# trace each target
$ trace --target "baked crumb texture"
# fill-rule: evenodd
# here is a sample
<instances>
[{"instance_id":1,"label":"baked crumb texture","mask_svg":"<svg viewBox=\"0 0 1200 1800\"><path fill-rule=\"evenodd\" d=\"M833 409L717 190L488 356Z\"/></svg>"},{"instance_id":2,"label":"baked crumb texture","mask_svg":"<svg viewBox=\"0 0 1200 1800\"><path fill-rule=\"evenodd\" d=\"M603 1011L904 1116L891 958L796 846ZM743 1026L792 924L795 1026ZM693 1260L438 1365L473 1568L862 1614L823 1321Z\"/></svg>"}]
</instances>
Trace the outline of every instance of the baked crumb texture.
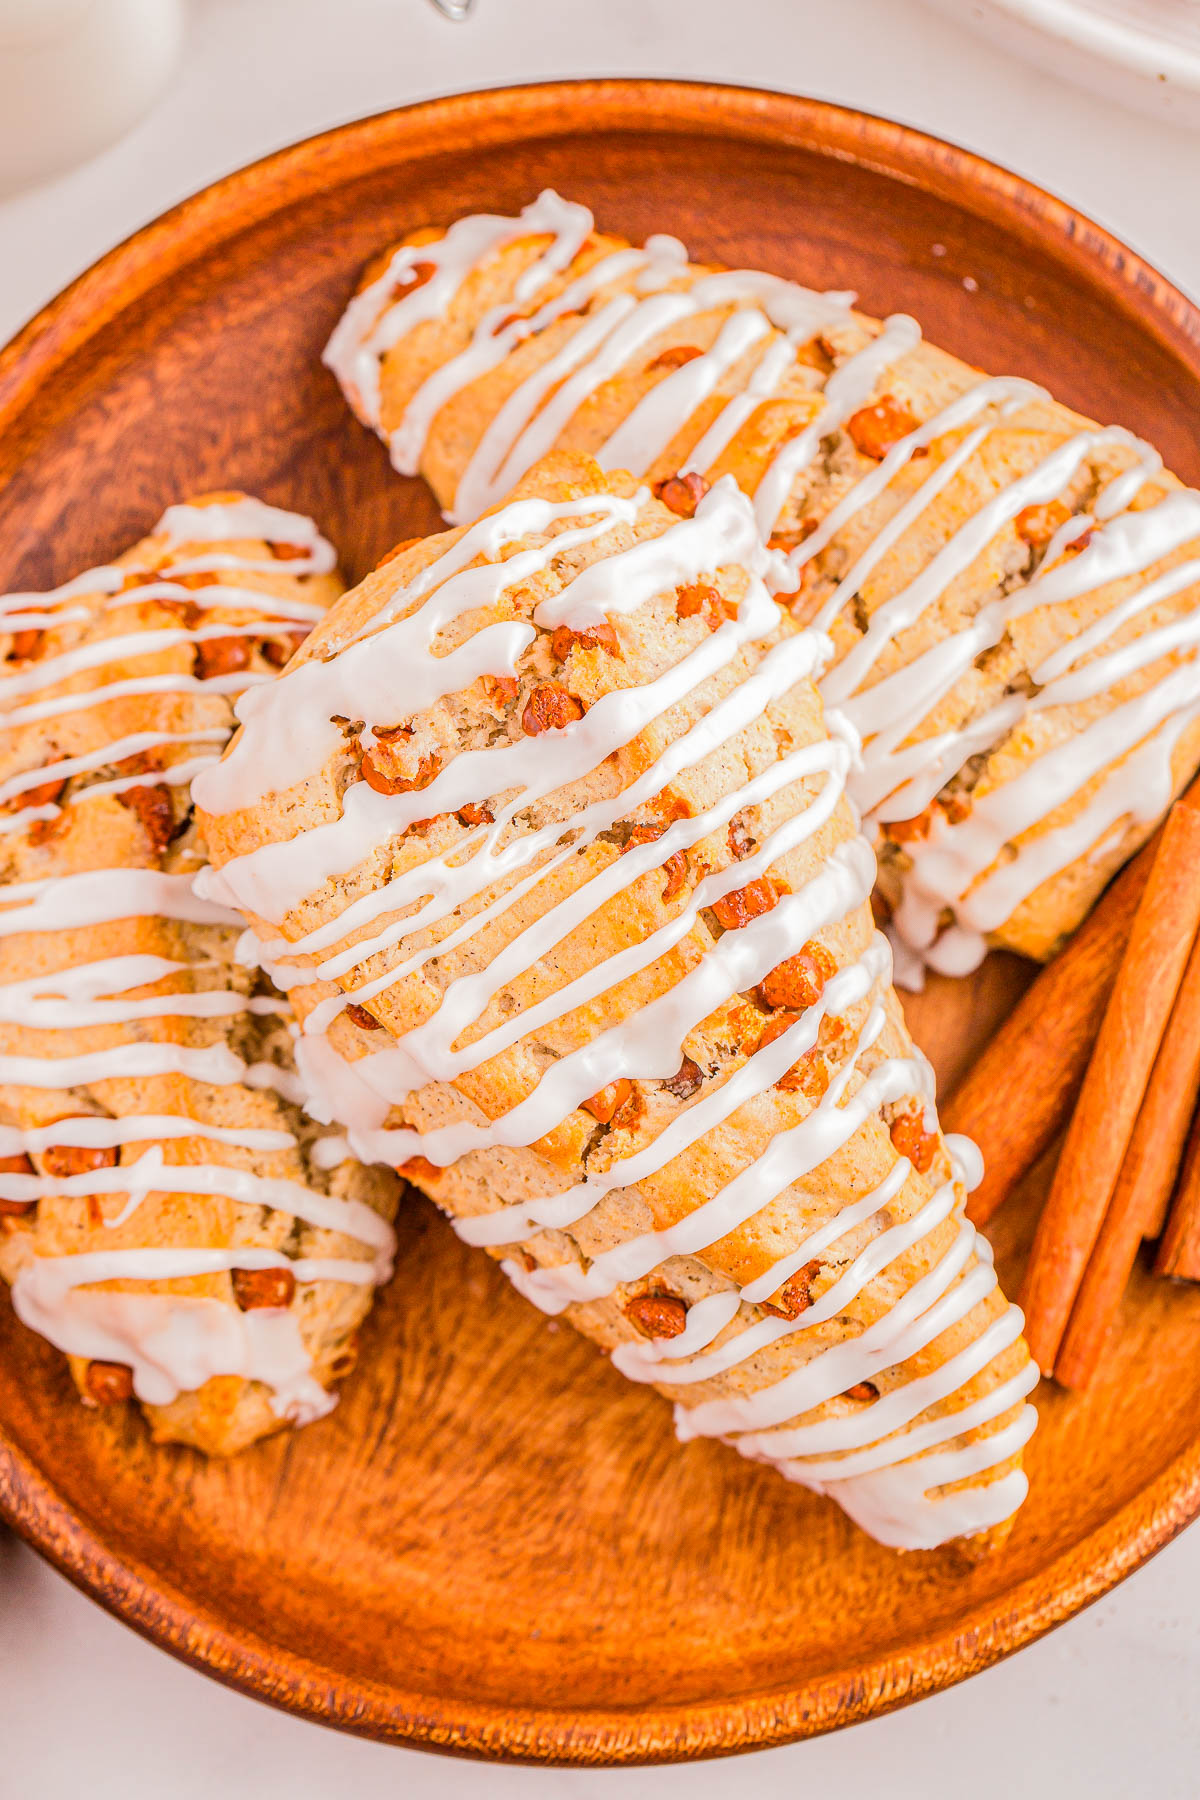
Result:
<instances>
[{"instance_id":1,"label":"baked crumb texture","mask_svg":"<svg viewBox=\"0 0 1200 1800\"><path fill-rule=\"evenodd\" d=\"M398 1182L392 1172L359 1167L342 1135L324 1131L299 1109L320 1079L293 1056L293 1015L235 914L196 897L192 882L205 857L189 797L191 776L218 757L233 726L235 697L274 676L338 592L333 553L308 520L231 493L170 507L152 534L114 564L91 570L51 593L10 594L0 608L0 1262L20 1318L66 1353L85 1404L140 1400L154 1436L225 1455L284 1425L318 1417L334 1404L330 1385L353 1364L356 1330L389 1263Z\"/></svg>"},{"instance_id":2,"label":"baked crumb texture","mask_svg":"<svg viewBox=\"0 0 1200 1800\"><path fill-rule=\"evenodd\" d=\"M918 981L922 965L964 974L992 943L1047 959L1154 826L1200 761L1199 590L1200 495L1181 486L1150 447L1118 427L1099 429L1024 379L991 379L925 342L910 317L875 321L852 310L845 295L821 295L766 274L691 264L676 239L653 237L642 251L596 229L589 211L547 192L515 218L477 217L417 233L378 262L337 328L325 355L361 418L381 433L399 470L424 475L452 521L467 521L502 498L539 456L562 446L656 483L681 471L732 476L753 499L760 529L777 552L770 582L793 615L830 633L836 650L822 690L863 736L864 764L849 784L880 854L879 905L889 913L900 975Z\"/></svg>"},{"instance_id":3,"label":"baked crumb texture","mask_svg":"<svg viewBox=\"0 0 1200 1800\"><path fill-rule=\"evenodd\" d=\"M658 500L636 479L562 452L527 476L510 502L470 526L401 549L334 606L281 678L242 700L243 725L224 760L197 777L196 796L213 861L203 891L248 913L261 937L276 940L308 1038L334 1050L374 1099L350 1121L355 1150L395 1165L438 1199L464 1240L487 1247L523 1294L596 1340L630 1379L654 1384L674 1403L680 1436L712 1435L828 1494L882 1541L908 1548L997 1540L1023 1498L1034 1370L983 1243L962 1216L974 1147L938 1132L929 1066L910 1042L890 981L891 954L869 911L875 861L844 794L855 734L838 719L827 728L814 678L830 644L772 601L752 505L733 480L668 482Z\"/></svg>"}]
</instances>

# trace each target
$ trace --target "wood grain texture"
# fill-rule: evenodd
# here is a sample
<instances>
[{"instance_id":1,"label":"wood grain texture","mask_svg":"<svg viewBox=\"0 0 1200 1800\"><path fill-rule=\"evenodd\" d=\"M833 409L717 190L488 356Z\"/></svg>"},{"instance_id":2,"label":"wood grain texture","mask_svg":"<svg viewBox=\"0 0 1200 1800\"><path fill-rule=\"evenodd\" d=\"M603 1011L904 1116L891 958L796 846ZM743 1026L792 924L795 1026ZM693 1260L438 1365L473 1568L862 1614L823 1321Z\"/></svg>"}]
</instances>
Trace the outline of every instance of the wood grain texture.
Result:
<instances>
[{"instance_id":1,"label":"wood grain texture","mask_svg":"<svg viewBox=\"0 0 1200 1800\"><path fill-rule=\"evenodd\" d=\"M1200 1511L1200 1294L1135 1273L1115 1349L1086 1397L1047 1393L1028 1461L1034 1491L1004 1552L972 1567L950 1553L900 1557L867 1541L833 1508L710 1443L674 1444L668 1409L522 1301L424 1205L402 1219L398 1276L364 1330L361 1364L331 1419L222 1467L150 1446L137 1422L78 1412L59 1358L0 1309L0 1510L74 1580L162 1646L248 1692L321 1721L398 1742L525 1760L587 1763L662 1760L780 1743L883 1712L982 1669L1102 1594ZM0 354L0 584L48 585L133 539L178 492L237 484L319 517L357 580L389 544L437 523L425 491L390 474L381 445L351 420L317 354L364 261L410 227L481 208L513 210L548 182L593 206L602 224L632 236L674 230L698 253L858 291L870 312L911 309L939 343L963 356L1047 381L1066 402L1146 433L1188 480L1200 478L1200 317L1181 295L1107 234L1018 178L904 128L799 98L677 83L605 82L545 86L439 101L342 128L227 179L149 227L85 275ZM910 1014L944 1076L960 1075L1029 978L1015 958L992 958L970 983L935 982ZM1047 1173L1041 1168L1001 1214L997 1252L1006 1281L1018 1277Z\"/></svg>"}]
</instances>

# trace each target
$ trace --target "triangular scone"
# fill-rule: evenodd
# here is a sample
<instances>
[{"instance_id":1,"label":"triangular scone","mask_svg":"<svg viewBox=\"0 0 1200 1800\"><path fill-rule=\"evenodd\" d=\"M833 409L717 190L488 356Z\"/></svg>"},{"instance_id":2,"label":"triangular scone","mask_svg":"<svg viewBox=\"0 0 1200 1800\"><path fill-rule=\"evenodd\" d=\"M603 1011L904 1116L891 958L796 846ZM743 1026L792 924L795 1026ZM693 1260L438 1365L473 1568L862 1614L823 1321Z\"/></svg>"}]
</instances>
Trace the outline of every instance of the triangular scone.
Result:
<instances>
[{"instance_id":1,"label":"triangular scone","mask_svg":"<svg viewBox=\"0 0 1200 1800\"><path fill-rule=\"evenodd\" d=\"M51 594L8 596L0 619L0 1121L0 1262L20 1318L68 1354L83 1397L98 1404L139 1397L156 1436L227 1454L285 1423L317 1418L334 1403L330 1385L353 1364L355 1332L389 1263L398 1182L390 1172L360 1167L343 1138L319 1131L299 1109L316 1073L311 1059L295 1062L288 1003L261 973L239 917L196 896L191 885L205 854L192 815L188 782L227 742L235 695L272 677L340 589L332 552L307 519L226 494L170 508L153 534L112 565L90 571Z\"/></svg>"},{"instance_id":2,"label":"triangular scone","mask_svg":"<svg viewBox=\"0 0 1200 1800\"><path fill-rule=\"evenodd\" d=\"M831 632L837 656L822 685L827 701L843 707L864 739L864 764L850 788L875 835L897 940L946 973L966 972L992 942L1044 959L1076 925L1200 763L1200 494L1182 488L1151 448L1119 428L1100 429L1023 379L991 379L930 345L903 314L880 323L850 310L847 295L817 294L771 275L691 263L676 239L651 238L643 251L597 230L587 209L546 193L516 217L475 217L419 233L384 260L346 312L325 354L360 416L380 431L402 471L424 474L450 518L466 521L502 498L537 457L562 446L657 482L681 471L732 475L754 499L760 530L780 552L772 579L797 616Z\"/></svg>"},{"instance_id":3,"label":"triangular scone","mask_svg":"<svg viewBox=\"0 0 1200 1800\"><path fill-rule=\"evenodd\" d=\"M1022 1499L1035 1372L983 1245L962 1214L971 1147L940 1137L928 1065L912 1045L890 985L890 954L869 913L875 862L843 794L854 745L843 729L827 730L812 677L829 644L784 616L766 591L751 506L730 480L680 518L626 475L605 476L590 459L558 456L530 474L510 503L469 527L404 549L339 602L278 682L239 701L242 731L195 788L212 857L204 891L245 909L281 956L343 986L345 999L306 1007L306 1033L342 1049L369 1088L394 1102L388 1129L351 1133L359 1150L398 1163L441 1202L462 1238L488 1247L524 1294L594 1337L627 1375L674 1398L681 1435L714 1434L834 1498L884 1542L916 1548L1002 1528Z\"/></svg>"}]
</instances>

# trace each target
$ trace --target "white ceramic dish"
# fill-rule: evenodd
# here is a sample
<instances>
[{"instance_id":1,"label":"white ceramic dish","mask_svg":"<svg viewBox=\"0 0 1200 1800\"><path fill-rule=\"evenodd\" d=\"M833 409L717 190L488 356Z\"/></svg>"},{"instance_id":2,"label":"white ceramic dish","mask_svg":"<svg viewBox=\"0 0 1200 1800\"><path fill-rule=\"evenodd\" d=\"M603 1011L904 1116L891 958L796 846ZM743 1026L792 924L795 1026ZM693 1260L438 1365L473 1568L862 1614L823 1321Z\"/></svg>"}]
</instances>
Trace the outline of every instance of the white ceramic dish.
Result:
<instances>
[{"instance_id":1,"label":"white ceramic dish","mask_svg":"<svg viewBox=\"0 0 1200 1800\"><path fill-rule=\"evenodd\" d=\"M968 0L929 0L938 10L960 24L972 26L1004 49L1061 78L1106 98L1180 126L1200 130L1200 0Z\"/></svg>"}]
</instances>

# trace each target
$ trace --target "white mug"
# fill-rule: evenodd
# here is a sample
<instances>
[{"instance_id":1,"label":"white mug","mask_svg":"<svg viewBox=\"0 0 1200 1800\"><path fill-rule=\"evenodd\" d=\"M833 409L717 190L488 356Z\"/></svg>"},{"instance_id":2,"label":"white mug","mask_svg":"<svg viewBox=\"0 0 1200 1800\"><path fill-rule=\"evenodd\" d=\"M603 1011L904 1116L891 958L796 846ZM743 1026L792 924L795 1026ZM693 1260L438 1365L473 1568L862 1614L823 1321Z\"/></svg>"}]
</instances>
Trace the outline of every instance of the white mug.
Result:
<instances>
[{"instance_id":1,"label":"white mug","mask_svg":"<svg viewBox=\"0 0 1200 1800\"><path fill-rule=\"evenodd\" d=\"M175 69L182 38L182 0L0 0L0 193L10 193L78 163L112 143L135 124L153 104Z\"/></svg>"}]
</instances>

